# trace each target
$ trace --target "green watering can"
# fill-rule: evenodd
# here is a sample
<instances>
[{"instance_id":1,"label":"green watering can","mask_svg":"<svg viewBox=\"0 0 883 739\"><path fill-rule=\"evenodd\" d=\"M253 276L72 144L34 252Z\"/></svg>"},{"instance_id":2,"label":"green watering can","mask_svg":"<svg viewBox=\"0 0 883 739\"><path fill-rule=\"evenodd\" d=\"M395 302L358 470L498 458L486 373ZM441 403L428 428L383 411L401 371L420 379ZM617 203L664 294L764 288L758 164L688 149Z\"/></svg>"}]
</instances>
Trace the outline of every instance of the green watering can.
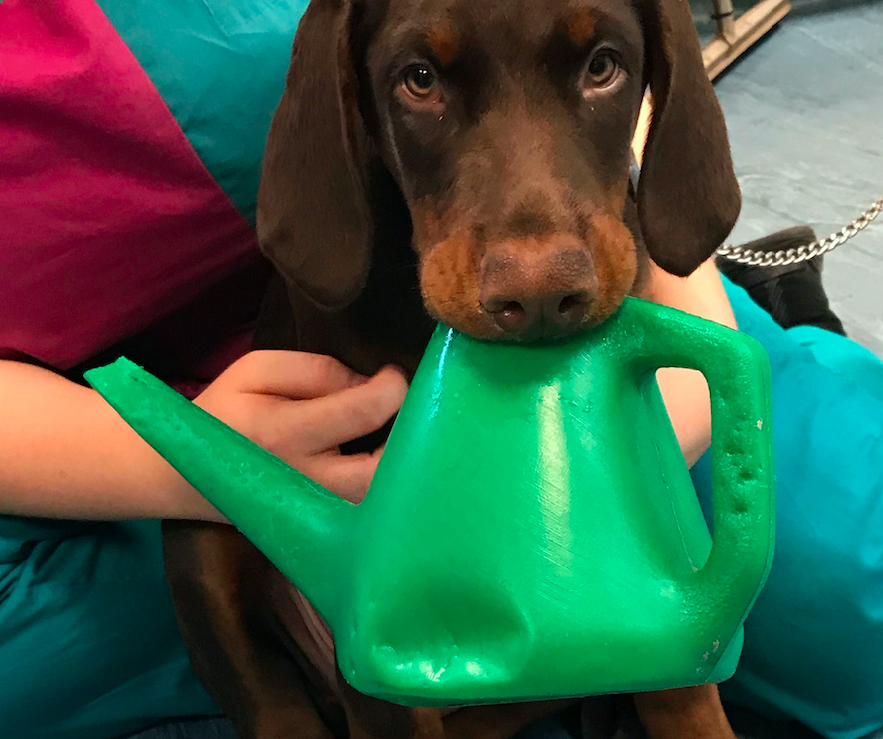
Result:
<instances>
[{"instance_id":1,"label":"green watering can","mask_svg":"<svg viewBox=\"0 0 883 739\"><path fill-rule=\"evenodd\" d=\"M773 484L769 364L761 346L747 336L686 314L629 298L616 314L596 329L541 346L486 343L439 326L433 336L398 417L366 499L358 506L340 499L242 437L125 359L88 373L88 379L132 427L245 534L298 587L332 628L342 676L360 692L404 705L431 706L503 702L670 688L723 680L733 674L742 648L742 624L768 573L773 547ZM694 367L706 376L712 397L714 539L710 535L655 381L655 369L666 366Z\"/></svg>"}]
</instances>

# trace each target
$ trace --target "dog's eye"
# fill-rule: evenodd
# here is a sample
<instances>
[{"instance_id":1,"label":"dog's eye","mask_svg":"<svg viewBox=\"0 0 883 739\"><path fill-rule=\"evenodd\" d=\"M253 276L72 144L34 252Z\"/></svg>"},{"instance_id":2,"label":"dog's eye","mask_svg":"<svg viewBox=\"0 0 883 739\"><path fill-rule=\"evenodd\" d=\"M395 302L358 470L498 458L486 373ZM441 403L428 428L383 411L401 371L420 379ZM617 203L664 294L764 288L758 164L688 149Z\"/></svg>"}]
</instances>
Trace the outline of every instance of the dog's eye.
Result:
<instances>
[{"instance_id":1,"label":"dog's eye","mask_svg":"<svg viewBox=\"0 0 883 739\"><path fill-rule=\"evenodd\" d=\"M622 69L613 52L607 49L601 49L592 56L585 68L582 85L585 94L609 87L619 78Z\"/></svg>"},{"instance_id":2,"label":"dog's eye","mask_svg":"<svg viewBox=\"0 0 883 739\"><path fill-rule=\"evenodd\" d=\"M405 92L417 102L436 102L439 96L438 81L434 70L427 64L414 64L404 70L402 77L402 86Z\"/></svg>"}]
</instances>

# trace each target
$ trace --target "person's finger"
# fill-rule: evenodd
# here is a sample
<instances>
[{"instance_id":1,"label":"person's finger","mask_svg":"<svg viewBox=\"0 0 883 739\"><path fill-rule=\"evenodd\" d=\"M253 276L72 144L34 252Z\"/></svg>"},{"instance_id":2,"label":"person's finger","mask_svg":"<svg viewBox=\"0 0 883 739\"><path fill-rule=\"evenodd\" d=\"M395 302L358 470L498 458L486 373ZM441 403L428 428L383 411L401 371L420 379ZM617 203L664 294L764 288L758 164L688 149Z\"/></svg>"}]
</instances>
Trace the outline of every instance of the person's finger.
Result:
<instances>
[{"instance_id":1,"label":"person's finger","mask_svg":"<svg viewBox=\"0 0 883 739\"><path fill-rule=\"evenodd\" d=\"M342 444L377 430L385 424L400 408L408 389L407 382L399 370L388 366L363 384L324 397L302 402L296 410L301 419L301 427L309 429L309 445L314 452L335 448Z\"/></svg>"},{"instance_id":2,"label":"person's finger","mask_svg":"<svg viewBox=\"0 0 883 739\"><path fill-rule=\"evenodd\" d=\"M379 459L377 454L364 454L348 455L330 454L320 462L315 465L314 473L317 481L330 491L341 497L354 503L361 502L371 484Z\"/></svg>"},{"instance_id":3,"label":"person's finger","mask_svg":"<svg viewBox=\"0 0 883 739\"><path fill-rule=\"evenodd\" d=\"M367 380L365 376L358 374L330 356L300 352L276 350L258 350L245 355L227 370L227 380L236 383L239 392L272 395L293 399L308 399L320 397L359 385Z\"/></svg>"}]
</instances>

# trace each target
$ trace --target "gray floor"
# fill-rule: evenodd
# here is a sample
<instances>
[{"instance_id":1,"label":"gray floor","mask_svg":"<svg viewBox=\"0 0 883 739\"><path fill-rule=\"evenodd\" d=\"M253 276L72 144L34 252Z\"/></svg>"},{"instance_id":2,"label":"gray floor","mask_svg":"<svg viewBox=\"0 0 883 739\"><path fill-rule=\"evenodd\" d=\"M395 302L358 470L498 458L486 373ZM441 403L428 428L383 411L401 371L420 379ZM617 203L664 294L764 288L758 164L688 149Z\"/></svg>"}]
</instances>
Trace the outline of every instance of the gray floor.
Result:
<instances>
[{"instance_id":1,"label":"gray floor","mask_svg":"<svg viewBox=\"0 0 883 739\"><path fill-rule=\"evenodd\" d=\"M839 229L883 194L883 0L860 3L831 0L794 0L795 10L782 24L715 83L728 121L736 166L744 194L743 215L732 236L734 242L750 240L792 225L809 224L822 236ZM851 336L883 357L883 215L869 229L827 257L825 284L837 311ZM706 6L703 0L694 0L697 11Z\"/></svg>"}]
</instances>

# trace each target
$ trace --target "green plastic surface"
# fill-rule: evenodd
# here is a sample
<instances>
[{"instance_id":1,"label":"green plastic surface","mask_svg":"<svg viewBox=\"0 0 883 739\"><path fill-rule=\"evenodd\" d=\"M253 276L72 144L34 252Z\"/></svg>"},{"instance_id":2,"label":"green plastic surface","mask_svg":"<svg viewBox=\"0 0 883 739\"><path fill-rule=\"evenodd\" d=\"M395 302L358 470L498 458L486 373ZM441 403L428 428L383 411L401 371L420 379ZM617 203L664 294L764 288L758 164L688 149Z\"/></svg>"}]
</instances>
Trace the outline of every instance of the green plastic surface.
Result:
<instances>
[{"instance_id":1,"label":"green plastic surface","mask_svg":"<svg viewBox=\"0 0 883 739\"><path fill-rule=\"evenodd\" d=\"M125 359L87 374L88 380L136 430L214 504L304 593L332 628L343 677L365 694L408 705L457 705L669 688L725 679L734 672L742 646L742 624L768 573L773 547L773 483L769 364L761 345L741 333L637 299L628 299L614 316L598 328L566 340L540 345L509 345L479 341L441 327L434 334L391 435L367 498L358 507L343 501L251 443ZM655 370L666 365L698 368L709 382L713 409L714 542L709 533L655 381Z\"/></svg>"}]
</instances>

